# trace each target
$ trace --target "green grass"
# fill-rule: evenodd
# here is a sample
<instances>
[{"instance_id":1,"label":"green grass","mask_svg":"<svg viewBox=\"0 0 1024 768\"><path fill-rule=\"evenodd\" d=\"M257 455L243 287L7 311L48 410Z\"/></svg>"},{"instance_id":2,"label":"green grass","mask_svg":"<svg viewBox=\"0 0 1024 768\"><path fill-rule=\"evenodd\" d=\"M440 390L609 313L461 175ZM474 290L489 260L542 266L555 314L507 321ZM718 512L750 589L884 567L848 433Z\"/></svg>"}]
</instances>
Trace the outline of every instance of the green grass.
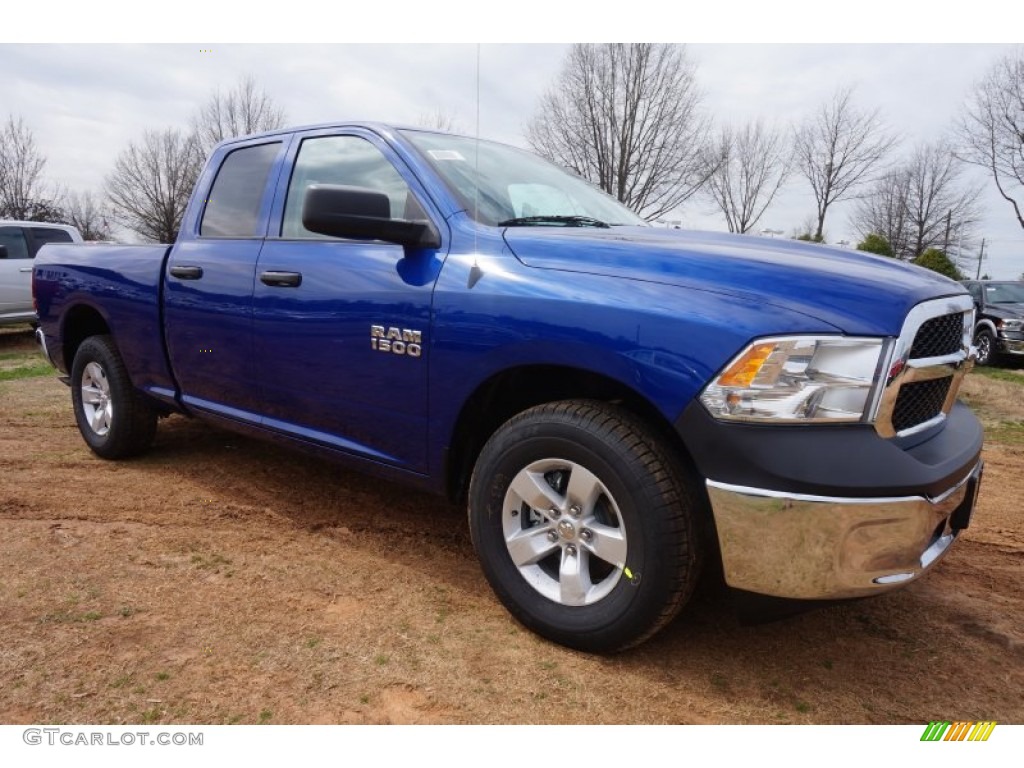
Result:
<instances>
[{"instance_id":1,"label":"green grass","mask_svg":"<svg viewBox=\"0 0 1024 768\"><path fill-rule=\"evenodd\" d=\"M1016 421L1004 421L995 426L986 428L985 435L986 441L990 442L1006 444L1024 444L1024 422Z\"/></svg>"},{"instance_id":2,"label":"green grass","mask_svg":"<svg viewBox=\"0 0 1024 768\"><path fill-rule=\"evenodd\" d=\"M20 367L0 370L0 381L7 381L28 378L40 377L54 374L54 368L47 363L34 363Z\"/></svg>"},{"instance_id":3,"label":"green grass","mask_svg":"<svg viewBox=\"0 0 1024 768\"><path fill-rule=\"evenodd\" d=\"M0 362L4 362L12 360L27 361L40 358L40 353L36 350L26 350L22 351L17 351L0 353Z\"/></svg>"},{"instance_id":4,"label":"green grass","mask_svg":"<svg viewBox=\"0 0 1024 768\"><path fill-rule=\"evenodd\" d=\"M83 614L76 614L66 610L41 616L39 620L42 623L51 623L60 624L73 623L92 622L97 621L102 618L102 614L96 611L90 611Z\"/></svg>"},{"instance_id":5,"label":"green grass","mask_svg":"<svg viewBox=\"0 0 1024 768\"><path fill-rule=\"evenodd\" d=\"M972 373L980 375L990 379L1009 382L1024 386L1024 374L1002 368L985 366L985 367L977 366L973 368Z\"/></svg>"},{"instance_id":6,"label":"green grass","mask_svg":"<svg viewBox=\"0 0 1024 768\"><path fill-rule=\"evenodd\" d=\"M110 686L114 688L121 688L132 682L135 673L127 673L120 676L110 683Z\"/></svg>"}]
</instances>

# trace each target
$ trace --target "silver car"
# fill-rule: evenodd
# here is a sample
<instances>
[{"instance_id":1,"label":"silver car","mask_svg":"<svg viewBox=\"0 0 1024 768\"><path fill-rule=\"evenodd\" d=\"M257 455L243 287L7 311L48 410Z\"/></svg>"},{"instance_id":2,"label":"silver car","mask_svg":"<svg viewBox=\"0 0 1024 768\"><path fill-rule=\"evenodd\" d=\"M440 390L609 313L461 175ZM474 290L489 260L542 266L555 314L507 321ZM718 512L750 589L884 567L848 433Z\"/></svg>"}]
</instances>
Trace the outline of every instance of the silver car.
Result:
<instances>
[{"instance_id":1,"label":"silver car","mask_svg":"<svg viewBox=\"0 0 1024 768\"><path fill-rule=\"evenodd\" d=\"M35 321L36 315L33 306L31 282L34 257L42 246L49 242L83 242L82 237L75 227L61 224L0 220L0 325Z\"/></svg>"}]
</instances>

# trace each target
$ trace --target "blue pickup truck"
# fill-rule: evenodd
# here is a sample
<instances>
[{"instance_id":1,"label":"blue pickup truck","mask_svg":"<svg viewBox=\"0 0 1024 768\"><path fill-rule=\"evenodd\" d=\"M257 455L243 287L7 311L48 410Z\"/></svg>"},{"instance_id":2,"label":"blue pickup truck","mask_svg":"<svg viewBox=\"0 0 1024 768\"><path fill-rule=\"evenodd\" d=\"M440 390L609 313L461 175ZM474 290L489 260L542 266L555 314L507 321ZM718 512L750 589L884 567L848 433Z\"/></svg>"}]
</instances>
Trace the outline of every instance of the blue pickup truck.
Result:
<instances>
[{"instance_id":1,"label":"blue pickup truck","mask_svg":"<svg viewBox=\"0 0 1024 768\"><path fill-rule=\"evenodd\" d=\"M471 536L484 573L500 600L522 624L558 643L598 653L636 645L668 623L686 603L703 568L711 565L743 600L801 605L878 594L909 583L934 565L969 524L981 475L982 428L956 394L972 362L973 304L962 285L891 259L796 242L655 228L580 179L518 148L446 134L363 123L343 123L273 132L225 142L214 151L197 184L174 246L45 246L35 262L33 279L41 348L70 386L75 417L87 445L103 459L129 458L150 446L159 417L180 413L327 456L386 479L444 494L467 507Z\"/></svg>"}]
</instances>

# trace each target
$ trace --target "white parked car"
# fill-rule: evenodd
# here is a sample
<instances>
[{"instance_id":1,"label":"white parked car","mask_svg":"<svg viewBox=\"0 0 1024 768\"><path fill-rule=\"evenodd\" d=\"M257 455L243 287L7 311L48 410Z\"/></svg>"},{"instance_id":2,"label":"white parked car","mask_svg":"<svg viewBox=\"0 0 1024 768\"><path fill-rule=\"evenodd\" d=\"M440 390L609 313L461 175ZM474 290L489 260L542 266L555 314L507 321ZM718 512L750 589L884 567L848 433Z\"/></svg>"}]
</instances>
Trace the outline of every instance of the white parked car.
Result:
<instances>
[{"instance_id":1,"label":"white parked car","mask_svg":"<svg viewBox=\"0 0 1024 768\"><path fill-rule=\"evenodd\" d=\"M34 257L43 245L50 242L81 243L83 239L76 228L68 225L39 222L0 220L0 325L35 321L36 315L33 307L31 282Z\"/></svg>"}]
</instances>

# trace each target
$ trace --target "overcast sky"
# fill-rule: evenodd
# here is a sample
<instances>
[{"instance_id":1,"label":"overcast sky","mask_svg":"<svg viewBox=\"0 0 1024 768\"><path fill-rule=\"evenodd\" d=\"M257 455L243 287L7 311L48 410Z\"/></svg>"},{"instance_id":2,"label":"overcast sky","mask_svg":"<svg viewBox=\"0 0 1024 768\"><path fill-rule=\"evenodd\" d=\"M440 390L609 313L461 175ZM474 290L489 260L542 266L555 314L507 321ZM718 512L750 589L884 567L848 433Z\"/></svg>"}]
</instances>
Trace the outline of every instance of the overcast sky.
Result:
<instances>
[{"instance_id":1,"label":"overcast sky","mask_svg":"<svg viewBox=\"0 0 1024 768\"><path fill-rule=\"evenodd\" d=\"M2 111L22 116L34 132L39 146L48 158L47 177L76 190L99 190L118 152L145 129L186 125L192 112L217 88L228 88L248 73L285 109L290 125L354 118L415 124L437 108L451 115L465 133L476 130L476 66L478 50L475 44L163 44L23 45L0 42L0 103ZM811 112L841 85L854 85L856 103L867 109L879 108L890 128L905 136L901 151L908 152L916 142L934 140L948 130L969 89L999 55L1016 50L1013 46L989 44L826 44L689 44L707 109L718 124L759 117L786 127ZM558 73L567 46L555 44L485 44L480 47L480 134L486 137L524 146L523 131L540 97ZM987 182L982 204L986 214L977 232L987 238L987 259L981 270L999 278L1017 278L1024 269L1024 235L1009 209ZM792 234L815 210L805 180L795 175L758 225ZM679 217L687 228L725 229L724 218L705 202L688 202ZM842 202L829 211L825 232L830 242L857 240L847 221L853 204Z\"/></svg>"}]
</instances>

